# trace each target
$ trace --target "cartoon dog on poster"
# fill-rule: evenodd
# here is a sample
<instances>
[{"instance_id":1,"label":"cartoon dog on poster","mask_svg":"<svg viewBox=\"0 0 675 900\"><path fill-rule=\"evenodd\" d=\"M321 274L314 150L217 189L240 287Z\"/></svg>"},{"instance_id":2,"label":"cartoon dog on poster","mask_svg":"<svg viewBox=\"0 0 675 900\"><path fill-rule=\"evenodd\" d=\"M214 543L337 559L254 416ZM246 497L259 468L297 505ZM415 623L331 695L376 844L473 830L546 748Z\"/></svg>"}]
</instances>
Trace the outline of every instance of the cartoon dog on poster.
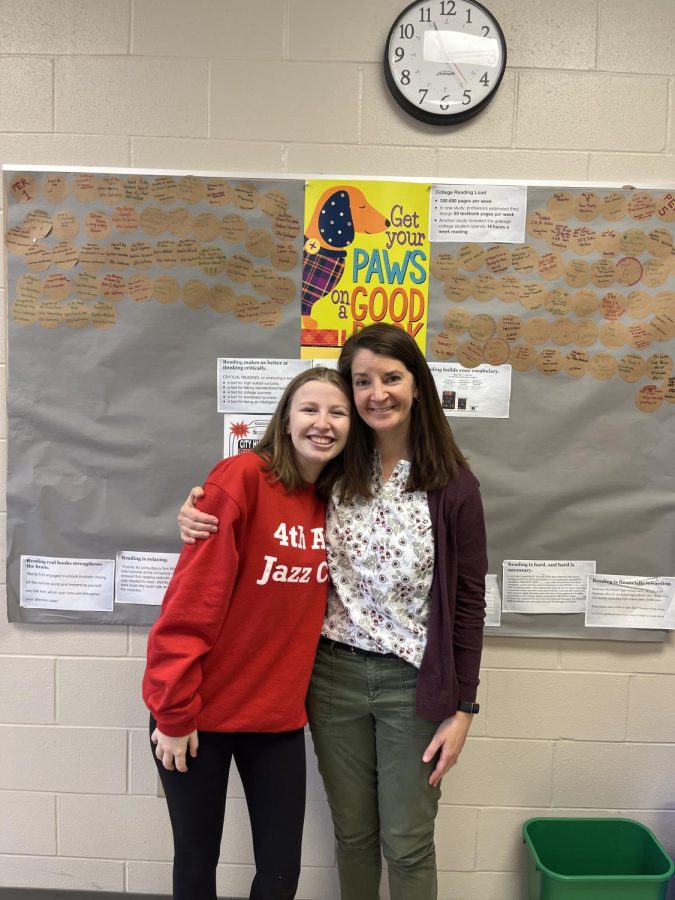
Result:
<instances>
[{"instance_id":1,"label":"cartoon dog on poster","mask_svg":"<svg viewBox=\"0 0 675 900\"><path fill-rule=\"evenodd\" d=\"M319 199L306 229L303 259L301 303L303 328L317 328L316 323L311 317L312 309L315 302L330 293L340 280L344 272L347 250L354 240L357 233L374 234L382 232L390 225L390 220L368 203L362 191L355 186L333 186L324 192Z\"/></svg>"}]
</instances>

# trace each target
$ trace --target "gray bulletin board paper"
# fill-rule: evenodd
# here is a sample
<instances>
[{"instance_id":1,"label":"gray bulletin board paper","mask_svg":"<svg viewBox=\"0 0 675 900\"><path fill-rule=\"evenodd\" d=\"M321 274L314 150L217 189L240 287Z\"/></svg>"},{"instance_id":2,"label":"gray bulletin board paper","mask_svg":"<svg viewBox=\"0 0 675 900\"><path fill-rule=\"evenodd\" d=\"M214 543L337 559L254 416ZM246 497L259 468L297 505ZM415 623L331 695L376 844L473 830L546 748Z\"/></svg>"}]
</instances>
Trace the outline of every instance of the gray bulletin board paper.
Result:
<instances>
[{"instance_id":1,"label":"gray bulletin board paper","mask_svg":"<svg viewBox=\"0 0 675 900\"><path fill-rule=\"evenodd\" d=\"M223 357L299 357L305 180L164 172L5 169L8 336L8 617L17 622L148 624L156 618L157 606L115 604L111 612L25 608L19 602L21 555L111 561L121 550L173 554L180 550L175 515L190 486L203 479L223 453L223 421L217 410L216 360ZM668 188L635 189L585 186L529 186L525 240L523 244L432 243L428 249L428 360L512 366L509 418L450 417L450 425L481 482L488 526L490 572L500 574L503 559L596 560L598 573L659 576L675 574L675 372L675 198ZM509 615L489 633L662 641L665 631L584 627L583 615ZM659 215L659 202L673 197L672 214Z\"/></svg>"},{"instance_id":2,"label":"gray bulletin board paper","mask_svg":"<svg viewBox=\"0 0 675 900\"><path fill-rule=\"evenodd\" d=\"M44 254L14 253L8 244L9 370L8 401L8 614L11 621L118 624L145 624L155 620L158 607L117 603L111 612L21 608L18 594L20 555L113 560L118 551L177 552L180 548L175 515L190 486L204 478L223 454L222 418L217 415L217 359L226 356L296 357L299 343L299 296L304 182L160 175L144 173L32 172L28 190L33 200L15 196L8 185L17 181L5 172L7 231L18 242L28 240ZM26 216L37 210L32 233L24 237Z\"/></svg>"}]
</instances>

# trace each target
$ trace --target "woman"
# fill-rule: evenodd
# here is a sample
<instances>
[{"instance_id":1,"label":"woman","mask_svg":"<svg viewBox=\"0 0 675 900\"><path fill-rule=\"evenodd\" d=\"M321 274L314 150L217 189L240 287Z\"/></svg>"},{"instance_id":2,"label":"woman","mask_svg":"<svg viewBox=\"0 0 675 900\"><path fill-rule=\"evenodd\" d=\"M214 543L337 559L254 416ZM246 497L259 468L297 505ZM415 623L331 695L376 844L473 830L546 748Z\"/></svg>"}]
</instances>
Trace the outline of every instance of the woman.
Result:
<instances>
[{"instance_id":1,"label":"woman","mask_svg":"<svg viewBox=\"0 0 675 900\"><path fill-rule=\"evenodd\" d=\"M256 871L249 898L257 900L287 900L296 896L305 802L304 702L326 604L328 579L324 544L325 497L341 467L341 454L347 440L351 405L348 386L337 372L322 368L305 371L289 384L257 450L220 462L205 484L204 508L220 520L219 534L212 540L184 548L166 593L160 616L150 632L143 695L151 713L151 739L171 818L174 840L174 900L216 900L216 877L230 763L233 757L242 779L251 821Z\"/></svg>"},{"instance_id":2,"label":"woman","mask_svg":"<svg viewBox=\"0 0 675 900\"><path fill-rule=\"evenodd\" d=\"M478 483L450 433L427 362L413 339L395 326L380 324L365 327L346 341L339 359L339 370L351 382L356 409L345 453L345 474L333 491L327 512L326 537L331 586L326 615L308 694L308 713L316 752L335 826L342 900L378 900L381 850L387 859L391 900L433 900L437 894L433 833L442 777L460 756L475 711L484 613L484 586L487 567L484 521ZM217 525L211 517L199 515L188 499L179 516L184 541L205 537Z\"/></svg>"}]
</instances>

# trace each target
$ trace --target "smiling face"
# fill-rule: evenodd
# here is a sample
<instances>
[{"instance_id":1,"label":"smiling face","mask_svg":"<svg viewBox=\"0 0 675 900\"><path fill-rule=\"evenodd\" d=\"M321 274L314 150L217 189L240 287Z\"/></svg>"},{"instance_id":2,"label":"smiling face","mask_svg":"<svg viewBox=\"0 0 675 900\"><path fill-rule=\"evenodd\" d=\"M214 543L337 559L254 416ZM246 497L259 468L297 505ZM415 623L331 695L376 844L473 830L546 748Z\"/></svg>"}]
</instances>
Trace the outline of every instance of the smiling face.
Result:
<instances>
[{"instance_id":1,"label":"smiling face","mask_svg":"<svg viewBox=\"0 0 675 900\"><path fill-rule=\"evenodd\" d=\"M358 413L365 423L373 430L376 446L382 448L384 442L407 440L410 426L413 401L417 394L414 376L401 361L395 358L376 354L366 349L361 349L355 354L351 366L351 374L355 405Z\"/></svg>"},{"instance_id":2,"label":"smiling face","mask_svg":"<svg viewBox=\"0 0 675 900\"><path fill-rule=\"evenodd\" d=\"M350 401L340 388L331 382L312 380L306 382L297 389L290 402L287 428L294 450L297 464L305 480L310 483L315 482L324 466L344 449L349 431L350 413Z\"/></svg>"}]
</instances>

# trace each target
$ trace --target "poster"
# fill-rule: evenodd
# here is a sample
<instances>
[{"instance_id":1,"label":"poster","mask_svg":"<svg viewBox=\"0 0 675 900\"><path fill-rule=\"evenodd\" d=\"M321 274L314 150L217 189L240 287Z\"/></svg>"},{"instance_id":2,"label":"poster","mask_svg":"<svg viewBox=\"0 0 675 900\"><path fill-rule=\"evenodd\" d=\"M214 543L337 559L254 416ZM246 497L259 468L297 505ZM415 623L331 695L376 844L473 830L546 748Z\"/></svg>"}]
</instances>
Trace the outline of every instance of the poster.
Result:
<instances>
[{"instance_id":1,"label":"poster","mask_svg":"<svg viewBox=\"0 0 675 900\"><path fill-rule=\"evenodd\" d=\"M253 449L262 438L271 419L271 415L253 414L228 414L223 416L224 435L223 440L223 457L225 458L237 455Z\"/></svg>"},{"instance_id":2,"label":"poster","mask_svg":"<svg viewBox=\"0 0 675 900\"><path fill-rule=\"evenodd\" d=\"M548 560L504 560L503 565L503 586L502 611L532 614L551 613L575 613L584 612L586 604L588 576L596 571L596 561Z\"/></svg>"},{"instance_id":3,"label":"poster","mask_svg":"<svg viewBox=\"0 0 675 900\"><path fill-rule=\"evenodd\" d=\"M115 603L140 604L152 606L160 606L177 562L179 554L170 553L164 554L148 553L141 551L120 551L116 557L115 580Z\"/></svg>"},{"instance_id":4,"label":"poster","mask_svg":"<svg viewBox=\"0 0 675 900\"><path fill-rule=\"evenodd\" d=\"M431 196L430 229L432 242L466 240L479 243L491 242L522 243L524 238L527 191L525 187L502 185L449 185L433 186Z\"/></svg>"},{"instance_id":5,"label":"poster","mask_svg":"<svg viewBox=\"0 0 675 900\"><path fill-rule=\"evenodd\" d=\"M474 369L467 369L459 364L431 362L429 366L434 378L445 416L508 418L511 387L511 367L507 365L497 366L480 365Z\"/></svg>"},{"instance_id":6,"label":"poster","mask_svg":"<svg viewBox=\"0 0 675 900\"><path fill-rule=\"evenodd\" d=\"M585 622L586 626L621 628L629 627L655 629L675 629L675 578L670 577L658 578L645 578L633 576L619 576L602 574L591 576L588 581L588 595Z\"/></svg>"},{"instance_id":7,"label":"poster","mask_svg":"<svg viewBox=\"0 0 675 900\"><path fill-rule=\"evenodd\" d=\"M21 563L20 603L23 608L44 609L60 612L66 611L105 612L111 611L113 607L114 573L115 560L70 558L57 558L22 555Z\"/></svg>"},{"instance_id":8,"label":"poster","mask_svg":"<svg viewBox=\"0 0 675 900\"><path fill-rule=\"evenodd\" d=\"M242 358L219 358L218 363L218 411L229 414L241 412L267 414L273 413L289 381L304 370L311 367L311 362L296 359Z\"/></svg>"},{"instance_id":9,"label":"poster","mask_svg":"<svg viewBox=\"0 0 675 900\"><path fill-rule=\"evenodd\" d=\"M428 228L430 184L366 181L343 183L317 180L307 182L305 196L305 220L303 253L301 354L303 358L336 357L345 341L355 330L372 323L382 321L398 324L415 338L424 353L426 344L429 237Z\"/></svg>"}]
</instances>

